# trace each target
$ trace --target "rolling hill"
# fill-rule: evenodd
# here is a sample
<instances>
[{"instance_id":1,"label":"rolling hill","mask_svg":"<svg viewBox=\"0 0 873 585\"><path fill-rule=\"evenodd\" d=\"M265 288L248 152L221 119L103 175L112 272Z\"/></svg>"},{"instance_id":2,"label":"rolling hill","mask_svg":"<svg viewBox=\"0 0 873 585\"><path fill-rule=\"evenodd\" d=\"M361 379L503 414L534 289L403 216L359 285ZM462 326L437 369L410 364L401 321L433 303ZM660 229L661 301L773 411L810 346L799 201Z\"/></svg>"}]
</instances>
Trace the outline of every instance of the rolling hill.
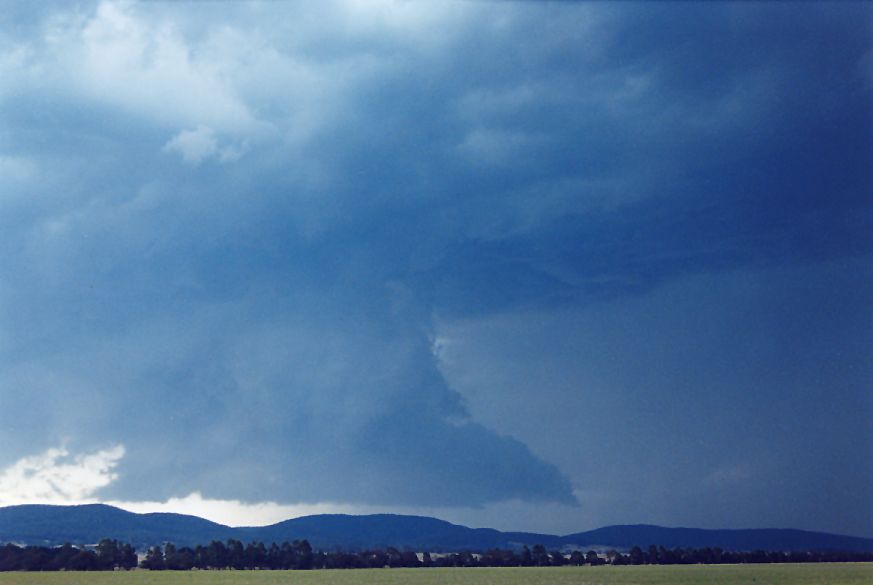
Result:
<instances>
[{"instance_id":1,"label":"rolling hill","mask_svg":"<svg viewBox=\"0 0 873 585\"><path fill-rule=\"evenodd\" d=\"M855 551L873 551L873 539L790 529L721 529L713 530L689 528L671 528L649 525L615 525L565 536L560 539L561 546L582 546L595 544L625 549L635 546L645 547L650 544L671 548L703 548L708 547L739 551L764 550L785 551L824 550Z\"/></svg>"},{"instance_id":2,"label":"rolling hill","mask_svg":"<svg viewBox=\"0 0 873 585\"><path fill-rule=\"evenodd\" d=\"M233 528L190 515L163 513L138 514L101 504L75 506L24 505L0 508L0 543L10 542L26 544L55 545L64 543L93 544L104 538L114 538L140 548L169 541L179 545L207 544L213 540L237 539L243 541L280 542L306 538L315 548L355 550L393 546L402 549L438 551L481 550L492 548L518 548L524 545L542 544L549 548L580 548L600 546L628 549L636 545L646 547L652 544L667 547L719 547L726 550L836 550L873 552L873 539L787 529L712 530L641 525L613 526L562 536L521 532L506 532L485 528L470 528L429 517L382 514L357 516L349 515L312 515L288 520L268 526Z\"/></svg>"},{"instance_id":3,"label":"rolling hill","mask_svg":"<svg viewBox=\"0 0 873 585\"><path fill-rule=\"evenodd\" d=\"M194 516L164 513L138 514L103 504L73 506L23 505L0 508L0 542L54 545L69 542L76 544L90 544L98 542L102 538L112 538L141 547L166 541L184 544L208 542L214 539L223 540L237 536L235 529Z\"/></svg>"}]
</instances>

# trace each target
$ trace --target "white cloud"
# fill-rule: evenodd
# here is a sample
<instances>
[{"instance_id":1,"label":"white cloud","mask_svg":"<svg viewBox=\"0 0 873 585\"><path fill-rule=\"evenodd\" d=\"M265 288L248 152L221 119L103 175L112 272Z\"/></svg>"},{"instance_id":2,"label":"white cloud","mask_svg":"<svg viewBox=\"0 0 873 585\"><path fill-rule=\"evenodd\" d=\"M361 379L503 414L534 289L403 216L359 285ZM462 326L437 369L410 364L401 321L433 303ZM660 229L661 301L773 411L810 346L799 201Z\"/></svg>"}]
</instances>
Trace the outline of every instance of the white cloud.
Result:
<instances>
[{"instance_id":1,"label":"white cloud","mask_svg":"<svg viewBox=\"0 0 873 585\"><path fill-rule=\"evenodd\" d=\"M171 21L153 21L141 17L127 3L103 2L92 17L82 25L74 19L60 23L54 34L49 36L49 44L65 57L69 73L65 82L90 98L171 123L191 124L196 123L235 132L253 132L259 124L228 79L227 64L212 59L210 53L202 54L180 34Z\"/></svg>"},{"instance_id":2,"label":"white cloud","mask_svg":"<svg viewBox=\"0 0 873 585\"><path fill-rule=\"evenodd\" d=\"M301 504L280 504L273 502L262 502L248 503L237 500L205 499L199 492L194 492L186 496L171 498L164 502L150 501L133 502L129 501L109 501L105 503L137 513L151 513L155 512L188 514L197 516L230 526L258 526L272 524L299 516L327 513L361 513L364 509L360 506L329 503Z\"/></svg>"},{"instance_id":3,"label":"white cloud","mask_svg":"<svg viewBox=\"0 0 873 585\"><path fill-rule=\"evenodd\" d=\"M0 506L28 504L74 505L101 502L138 513L169 512L195 515L232 526L251 525L267 525L297 516L322 513L351 513L374 512L375 509L344 504L324 503L285 505L272 502L245 503L238 500L204 499L198 491L183 497L173 497L164 502L152 501L104 501L94 497L97 492L119 478L114 470L125 455L125 447L119 444L107 449L84 453L73 454L64 446L49 449L40 454L24 457L0 471Z\"/></svg>"},{"instance_id":4,"label":"white cloud","mask_svg":"<svg viewBox=\"0 0 873 585\"><path fill-rule=\"evenodd\" d=\"M0 472L0 505L10 505L28 503L49 503L53 504L77 502L90 498L100 489L112 483L118 476L113 470L125 454L125 447L119 444L107 449L84 454L72 455L65 447L53 448L34 456L24 457Z\"/></svg>"},{"instance_id":5,"label":"white cloud","mask_svg":"<svg viewBox=\"0 0 873 585\"><path fill-rule=\"evenodd\" d=\"M388 36L412 41L417 49L437 48L446 42L461 25L478 7L471 3L443 2L414 2L407 0L342 0L336 2L337 14L350 32L384 38Z\"/></svg>"},{"instance_id":6,"label":"white cloud","mask_svg":"<svg viewBox=\"0 0 873 585\"><path fill-rule=\"evenodd\" d=\"M215 158L222 162L236 161L246 152L246 144L238 146L228 145L220 146L215 133L212 129L206 126L199 126L192 130L182 130L163 146L165 152L175 152L181 155L186 163L197 165L209 158Z\"/></svg>"},{"instance_id":7,"label":"white cloud","mask_svg":"<svg viewBox=\"0 0 873 585\"><path fill-rule=\"evenodd\" d=\"M371 83L382 75L398 75L395 63L397 52L365 54L340 50L327 55L322 54L326 39L364 35L377 38L398 37L404 45L422 42L417 36L428 19L411 18L420 11L403 4L384 3L368 8L344 1L314 10L318 5L301 5L292 19L279 7L271 17L273 24L249 26L248 13L258 14L264 7L240 7L233 18L203 22L183 9L155 10L130 2L103 1L92 14L72 10L56 14L46 26L42 41L0 50L0 72L10 70L18 79L20 88L41 91L51 86L57 94L67 94L182 131L170 143L187 161L196 163L213 156L222 161L235 160L247 151L250 144L273 139L299 144L326 126L336 124L348 111L358 85ZM359 21L325 18L325 14L339 16L347 14L368 17ZM232 145L220 148L221 138L227 138Z\"/></svg>"},{"instance_id":8,"label":"white cloud","mask_svg":"<svg viewBox=\"0 0 873 585\"><path fill-rule=\"evenodd\" d=\"M164 150L178 152L187 163L198 164L207 158L217 154L218 147L214 132L211 128L204 126L199 126L192 130L183 130L174 137L165 145Z\"/></svg>"},{"instance_id":9,"label":"white cloud","mask_svg":"<svg viewBox=\"0 0 873 585\"><path fill-rule=\"evenodd\" d=\"M302 2L290 8L277 4L239 4L219 13L204 14L184 6L156 6L133 2L104 0L92 8L63 8L45 21L40 38L17 44L0 40L0 73L14 82L0 89L0 95L43 93L107 107L177 134L168 145L194 165L211 157L224 162L235 160L260 143L277 140L295 147L357 115L355 103L361 92L381 79L407 75L411 55L438 54L462 34L464 23L483 11L461 3L425 4L393 0ZM205 127L213 133L190 135ZM359 51L361 42L370 49Z\"/></svg>"}]
</instances>

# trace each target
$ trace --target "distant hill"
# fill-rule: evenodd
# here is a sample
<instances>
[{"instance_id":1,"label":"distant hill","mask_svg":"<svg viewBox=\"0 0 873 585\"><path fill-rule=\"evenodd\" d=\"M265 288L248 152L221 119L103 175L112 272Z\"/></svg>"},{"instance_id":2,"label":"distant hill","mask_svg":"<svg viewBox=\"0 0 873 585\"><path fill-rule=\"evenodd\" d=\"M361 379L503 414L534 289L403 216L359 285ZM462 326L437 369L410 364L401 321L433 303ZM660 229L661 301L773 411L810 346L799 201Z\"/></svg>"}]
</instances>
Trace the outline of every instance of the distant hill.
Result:
<instances>
[{"instance_id":1,"label":"distant hill","mask_svg":"<svg viewBox=\"0 0 873 585\"><path fill-rule=\"evenodd\" d=\"M873 539L790 529L742 529L736 530L720 529L668 528L651 525L615 525L565 536L560 539L561 546L603 545L623 549L638 546L644 548L652 544L669 548L703 548L708 547L739 551L763 550L782 551L803 551L808 550L873 552Z\"/></svg>"},{"instance_id":2,"label":"distant hill","mask_svg":"<svg viewBox=\"0 0 873 585\"><path fill-rule=\"evenodd\" d=\"M746 530L710 530L643 525L613 526L562 536L521 532L504 532L486 528L474 529L429 517L382 514L357 516L349 515L316 515L297 518L264 527L233 528L190 515L158 513L138 514L101 504L76 506L23 505L0 508L0 543L11 542L27 544L56 545L66 542L77 544L93 544L104 538L114 538L142 549L150 545L171 541L178 545L207 544L211 541L233 538L243 541L279 542L306 538L316 548L353 550L393 546L402 549L439 551L480 550L492 548L518 548L524 545L542 544L549 548L583 548L597 545L625 549L638 545L644 549L653 544L666 547L717 547L727 550L835 550L873 552L873 539L795 530L760 529Z\"/></svg>"},{"instance_id":3,"label":"distant hill","mask_svg":"<svg viewBox=\"0 0 873 585\"><path fill-rule=\"evenodd\" d=\"M395 547L436 552L471 550L485 550L491 548L519 548L523 545L541 544L553 547L560 546L560 537L553 535L521 532L513 533L487 528L471 528L430 517L388 514L358 515L315 515L288 520L268 527L245 529L259 535L258 539L274 541L285 540L290 534L294 538L306 538L317 548L341 548L350 549Z\"/></svg>"},{"instance_id":4,"label":"distant hill","mask_svg":"<svg viewBox=\"0 0 873 585\"><path fill-rule=\"evenodd\" d=\"M0 508L0 542L11 542L28 544L53 545L69 542L76 544L93 544L104 538L114 538L131 544L139 548L167 541L182 544L208 543L213 539L223 540L236 536L235 529L194 516L162 513L137 514L107 505L94 504L75 506L24 505Z\"/></svg>"},{"instance_id":5,"label":"distant hill","mask_svg":"<svg viewBox=\"0 0 873 585\"><path fill-rule=\"evenodd\" d=\"M430 551L482 549L508 546L506 536L499 531L492 529L473 529L430 517L410 516L388 514L362 515L318 515L296 518L265 527L241 529L253 538L266 541L280 541L306 538L316 548L339 548L351 549L396 547Z\"/></svg>"}]
</instances>

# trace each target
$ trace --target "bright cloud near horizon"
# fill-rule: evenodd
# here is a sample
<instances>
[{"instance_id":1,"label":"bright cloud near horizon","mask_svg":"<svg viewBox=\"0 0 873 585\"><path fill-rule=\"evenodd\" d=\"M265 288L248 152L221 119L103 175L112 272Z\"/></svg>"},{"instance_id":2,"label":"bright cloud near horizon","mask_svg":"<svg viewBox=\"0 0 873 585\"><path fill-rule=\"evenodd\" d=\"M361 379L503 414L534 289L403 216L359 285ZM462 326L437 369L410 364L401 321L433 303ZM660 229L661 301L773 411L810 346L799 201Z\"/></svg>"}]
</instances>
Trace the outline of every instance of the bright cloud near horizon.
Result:
<instances>
[{"instance_id":1,"label":"bright cloud near horizon","mask_svg":"<svg viewBox=\"0 0 873 585\"><path fill-rule=\"evenodd\" d=\"M79 505L102 502L95 494L118 477L113 471L124 455L124 445L118 445L92 453L73 455L64 447L51 448L40 454L24 457L0 472L0 507L26 504ZM205 499L198 491L182 497L175 497L163 502L149 502L107 501L103 502L137 513L168 512L194 515L231 526L254 526L271 524L290 518L309 514L345 511L349 513L362 513L359 508L330 503L307 505L281 505L274 502L261 502L250 504L234 500Z\"/></svg>"},{"instance_id":2,"label":"bright cloud near horizon","mask_svg":"<svg viewBox=\"0 0 873 585\"><path fill-rule=\"evenodd\" d=\"M621 523L722 527L789 527L872 536L873 348L873 73L873 6L861 3L673 3L320 1L207 3L106 1L0 3L0 504L107 502L136 511L180 511L235 525L256 525L314 512L428 514L471 526L564 533Z\"/></svg>"},{"instance_id":3,"label":"bright cloud near horizon","mask_svg":"<svg viewBox=\"0 0 873 585\"><path fill-rule=\"evenodd\" d=\"M110 448L91 453L72 456L66 448L61 447L49 449L42 454L25 457L0 472L0 505L10 505L26 503L64 504L70 502L76 502L92 496L97 490L108 485L118 477L112 471L124 454L124 448L121 444Z\"/></svg>"}]
</instances>

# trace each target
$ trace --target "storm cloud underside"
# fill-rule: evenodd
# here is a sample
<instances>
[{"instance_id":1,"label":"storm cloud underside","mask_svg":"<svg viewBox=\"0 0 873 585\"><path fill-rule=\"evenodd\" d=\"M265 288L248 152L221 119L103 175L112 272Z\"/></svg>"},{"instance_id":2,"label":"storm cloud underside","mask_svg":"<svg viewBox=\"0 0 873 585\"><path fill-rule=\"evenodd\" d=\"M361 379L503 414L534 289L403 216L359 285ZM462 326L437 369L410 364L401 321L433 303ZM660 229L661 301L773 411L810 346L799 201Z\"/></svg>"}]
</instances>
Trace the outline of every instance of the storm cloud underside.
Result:
<instances>
[{"instance_id":1,"label":"storm cloud underside","mask_svg":"<svg viewBox=\"0 0 873 585\"><path fill-rule=\"evenodd\" d=\"M559 3L106 3L6 10L0 41L0 434L0 466L60 445L83 452L125 445L115 480L98 492L105 498L154 501L191 494L252 502L338 502L415 507L526 506L563 510L581 500L583 519L697 524L766 522L855 533L870 532L857 513L873 496L873 462L847 449L854 443L873 448L869 400L871 308L871 99L873 60L870 6L721 4L714 6ZM749 435L717 431L701 443L700 417L712 426L749 424ZM833 453L831 463L803 463L804 455ZM730 518L711 511L712 501L729 501ZM829 476L856 486L851 498ZM679 338L687 352L666 351ZM688 486L677 494L670 474Z\"/></svg>"}]
</instances>

